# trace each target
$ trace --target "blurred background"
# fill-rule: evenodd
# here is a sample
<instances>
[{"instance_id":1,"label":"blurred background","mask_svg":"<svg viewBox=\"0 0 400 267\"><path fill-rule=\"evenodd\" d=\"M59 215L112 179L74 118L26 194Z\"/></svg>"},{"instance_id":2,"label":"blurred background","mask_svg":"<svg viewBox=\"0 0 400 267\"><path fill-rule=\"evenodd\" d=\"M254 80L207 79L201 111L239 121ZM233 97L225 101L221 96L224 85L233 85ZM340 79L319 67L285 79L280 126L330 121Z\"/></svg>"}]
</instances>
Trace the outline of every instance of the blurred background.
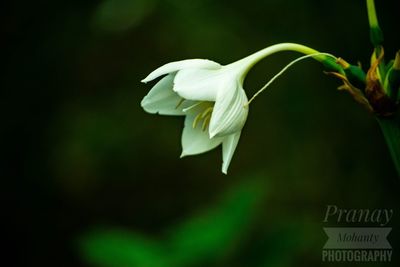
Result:
<instances>
[{"instance_id":1,"label":"blurred background","mask_svg":"<svg viewBox=\"0 0 400 267\"><path fill-rule=\"evenodd\" d=\"M392 263L369 263L362 266L399 266L399 181L376 120L346 93L337 91L340 82L324 75L322 66L311 60L295 65L252 103L250 114L227 176L220 172L222 159L220 148L202 155L180 159L180 139L183 123L182 117L166 117L147 114L140 108L140 101L152 86L139 83L152 70L167 62L190 58L207 58L226 65L264 47L281 42L299 42L368 67L372 50L369 41L367 15L364 1L271 0L265 1L145 0L61 1L11 1L2 9L1 24L3 39L2 101L4 194L5 234L6 258L11 258L12 266L88 266L142 267L217 266L342 266L347 264L321 262L321 252L327 238L322 229L335 221L323 223L326 206L332 204L345 208L378 208L395 209L389 239L394 249ZM249 74L244 83L249 97L298 54L287 52L272 56L258 64ZM377 11L385 36L385 53L391 59L399 46L397 1L377 1Z\"/></svg>"}]
</instances>

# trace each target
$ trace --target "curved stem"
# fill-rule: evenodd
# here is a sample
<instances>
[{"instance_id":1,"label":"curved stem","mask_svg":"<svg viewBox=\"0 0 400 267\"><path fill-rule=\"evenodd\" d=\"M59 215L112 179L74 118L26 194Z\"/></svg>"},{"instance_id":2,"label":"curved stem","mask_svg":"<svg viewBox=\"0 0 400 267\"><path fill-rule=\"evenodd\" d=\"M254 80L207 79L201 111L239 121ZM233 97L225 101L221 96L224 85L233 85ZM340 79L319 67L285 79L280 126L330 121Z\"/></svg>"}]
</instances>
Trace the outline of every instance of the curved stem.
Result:
<instances>
[{"instance_id":1,"label":"curved stem","mask_svg":"<svg viewBox=\"0 0 400 267\"><path fill-rule=\"evenodd\" d=\"M302 56L294 60L287 65L272 78L260 89L256 92L246 104L245 106L247 106L260 94L268 87L280 76L287 70L292 66L298 62L305 59L312 57L323 56L327 56L335 59L337 58L332 55L327 53L318 53L314 54L310 54Z\"/></svg>"},{"instance_id":2,"label":"curved stem","mask_svg":"<svg viewBox=\"0 0 400 267\"><path fill-rule=\"evenodd\" d=\"M307 46L295 43L281 43L279 44L273 45L265 48L246 57L232 64L233 65L240 65L246 67L242 71L242 77L244 77L251 68L260 61L266 57L276 53L284 51L293 51L301 53L307 55L314 55L313 58L318 61L322 63L327 67L335 71L343 72L342 67L337 64L332 56L327 56L327 55Z\"/></svg>"}]
</instances>

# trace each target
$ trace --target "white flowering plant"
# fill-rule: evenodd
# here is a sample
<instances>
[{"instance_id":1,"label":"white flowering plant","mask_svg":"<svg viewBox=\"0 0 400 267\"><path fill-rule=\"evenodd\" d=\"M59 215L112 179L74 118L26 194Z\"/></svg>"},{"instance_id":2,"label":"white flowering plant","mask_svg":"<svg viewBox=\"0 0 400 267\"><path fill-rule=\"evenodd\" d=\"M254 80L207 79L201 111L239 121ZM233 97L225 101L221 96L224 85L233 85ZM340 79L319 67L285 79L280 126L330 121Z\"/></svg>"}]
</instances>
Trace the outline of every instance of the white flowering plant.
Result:
<instances>
[{"instance_id":1,"label":"white flowering plant","mask_svg":"<svg viewBox=\"0 0 400 267\"><path fill-rule=\"evenodd\" d=\"M151 72L142 82L147 83L162 77L142 100L141 105L146 112L161 115L184 116L185 120L181 141L182 147L181 157L203 153L222 145L222 172L226 174L232 158L237 146L249 112L250 103L278 77L294 64L306 58L312 58L323 64L328 75L338 78L344 83L338 89L348 91L357 103L361 104L376 117L382 130L397 170L400 175L400 122L398 109L400 98L400 52L396 53L395 59L386 64L384 60L383 35L378 23L373 0L366 0L370 30L371 41L374 47L371 59L371 64L369 70L363 70L360 66L350 64L345 60L328 53L323 53L304 45L292 43L283 43L272 45L244 58L224 66L208 59L194 59L184 60L168 63ZM271 55L283 51L295 51L304 55L289 63L249 100L243 87L246 75L257 62Z\"/></svg>"}]
</instances>

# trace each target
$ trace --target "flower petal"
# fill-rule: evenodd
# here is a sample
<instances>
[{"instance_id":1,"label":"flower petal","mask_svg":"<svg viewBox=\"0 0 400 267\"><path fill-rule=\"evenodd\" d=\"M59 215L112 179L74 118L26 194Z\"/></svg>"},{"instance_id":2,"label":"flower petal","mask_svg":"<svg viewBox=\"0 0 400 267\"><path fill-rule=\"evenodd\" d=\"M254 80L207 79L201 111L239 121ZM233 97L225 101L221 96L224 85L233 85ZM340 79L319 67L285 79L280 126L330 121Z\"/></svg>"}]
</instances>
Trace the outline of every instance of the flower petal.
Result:
<instances>
[{"instance_id":1,"label":"flower petal","mask_svg":"<svg viewBox=\"0 0 400 267\"><path fill-rule=\"evenodd\" d=\"M230 135L226 136L222 144L223 161L222 168L222 172L227 175L227 171L234 153L241 135L241 131L240 131Z\"/></svg>"},{"instance_id":2,"label":"flower petal","mask_svg":"<svg viewBox=\"0 0 400 267\"><path fill-rule=\"evenodd\" d=\"M163 75L175 72L183 69L190 68L196 68L213 69L217 69L221 67L221 65L213 61L208 60L204 59L188 59L190 60L185 60L168 63L158 68L149 74L146 78L141 81L144 83L146 83L155 79Z\"/></svg>"},{"instance_id":3,"label":"flower petal","mask_svg":"<svg viewBox=\"0 0 400 267\"><path fill-rule=\"evenodd\" d=\"M207 129L203 130L201 121L193 128L193 124L196 117L202 110L200 106L199 107L193 108L186 117L183 131L182 136L182 152L181 157L189 155L194 155L206 152L213 149L223 142L223 138L218 138L218 137L210 139L208 133Z\"/></svg>"},{"instance_id":4,"label":"flower petal","mask_svg":"<svg viewBox=\"0 0 400 267\"><path fill-rule=\"evenodd\" d=\"M241 130L243 127L246 121L248 113L248 106L246 106L247 101L247 97L242 87L238 81L233 79L227 81L222 89L218 91L218 93L215 104L210 123L209 132L211 138L217 136L219 137L231 134Z\"/></svg>"},{"instance_id":5,"label":"flower petal","mask_svg":"<svg viewBox=\"0 0 400 267\"><path fill-rule=\"evenodd\" d=\"M182 98L200 101L215 101L217 96L218 89L223 81L223 72L219 69L185 69L178 71L175 77L173 90L179 94Z\"/></svg>"},{"instance_id":6,"label":"flower petal","mask_svg":"<svg viewBox=\"0 0 400 267\"><path fill-rule=\"evenodd\" d=\"M172 90L173 85L174 75L168 75L160 80L149 92L143 99L141 102L141 105L146 112L151 113L158 113L162 115L185 115L185 113L181 110L189 104L194 103L191 101L186 101L182 103L182 98Z\"/></svg>"}]
</instances>

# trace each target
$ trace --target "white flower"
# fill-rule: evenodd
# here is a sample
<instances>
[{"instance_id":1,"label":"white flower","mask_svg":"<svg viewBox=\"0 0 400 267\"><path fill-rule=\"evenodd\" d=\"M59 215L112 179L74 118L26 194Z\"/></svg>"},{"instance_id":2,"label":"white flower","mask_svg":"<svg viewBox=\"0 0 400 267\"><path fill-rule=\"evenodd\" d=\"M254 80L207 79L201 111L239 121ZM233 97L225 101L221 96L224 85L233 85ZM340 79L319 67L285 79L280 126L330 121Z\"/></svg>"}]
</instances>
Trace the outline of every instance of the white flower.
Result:
<instances>
[{"instance_id":1,"label":"white flower","mask_svg":"<svg viewBox=\"0 0 400 267\"><path fill-rule=\"evenodd\" d=\"M179 61L166 64L150 73L142 82L146 83L166 74L142 100L141 104L145 111L165 115L181 115L186 116L182 139L182 156L199 154L208 151L222 144L223 159L222 172L226 173L240 137L241 131L247 119L249 104L277 78L292 65L301 60L311 57L331 67L336 58L330 54L322 53L303 45L291 43L280 43L265 48L240 60L225 66L209 60L201 59L195 59ZM306 55L291 62L276 75L248 101L247 97L243 89L244 79L247 73L257 62L266 57L281 51L296 51Z\"/></svg>"},{"instance_id":2,"label":"white flower","mask_svg":"<svg viewBox=\"0 0 400 267\"><path fill-rule=\"evenodd\" d=\"M224 66L212 61L201 59L193 59L169 63L157 69L148 75L142 82L148 82L166 74L142 100L141 104L145 111L165 115L186 115L182 138L182 156L194 155L209 151L222 144L223 163L222 172L226 174L229 165L239 140L241 132L248 115L247 97L243 89L243 82L244 78L250 64L240 61Z\"/></svg>"}]
</instances>

